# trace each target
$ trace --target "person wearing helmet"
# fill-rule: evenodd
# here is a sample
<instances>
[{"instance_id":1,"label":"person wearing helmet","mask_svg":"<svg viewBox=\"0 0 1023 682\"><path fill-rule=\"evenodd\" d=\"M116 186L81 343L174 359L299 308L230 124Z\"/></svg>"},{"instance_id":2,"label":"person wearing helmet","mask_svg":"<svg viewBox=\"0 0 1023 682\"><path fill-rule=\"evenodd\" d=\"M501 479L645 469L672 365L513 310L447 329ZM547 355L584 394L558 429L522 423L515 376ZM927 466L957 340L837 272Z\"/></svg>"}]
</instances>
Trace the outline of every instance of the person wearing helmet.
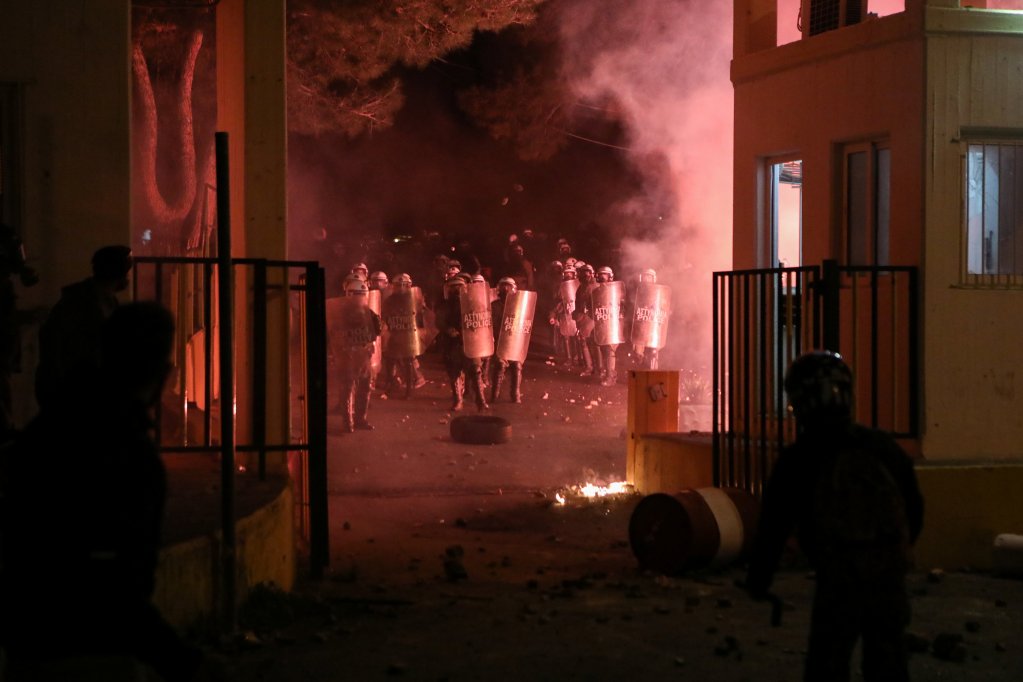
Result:
<instances>
[{"instance_id":1,"label":"person wearing helmet","mask_svg":"<svg viewBox=\"0 0 1023 682\"><path fill-rule=\"evenodd\" d=\"M657 369L659 362L659 349L649 345L656 340L651 338L654 328L650 320L666 319L670 312L670 297L657 295L656 290L665 289L665 284L655 288L657 281L656 271L648 268L641 271L637 278L637 282L627 298L627 317L630 321L631 327L632 352L639 369Z\"/></svg>"},{"instance_id":2,"label":"person wearing helmet","mask_svg":"<svg viewBox=\"0 0 1023 682\"><path fill-rule=\"evenodd\" d=\"M368 305L369 286L366 281L356 277L345 281L345 297L352 299L354 303L345 307L341 315L340 336L336 360L340 369L340 386L342 402L343 429L348 432L373 429L368 420L369 401L372 388L372 359L375 342L381 332L381 319Z\"/></svg>"},{"instance_id":3,"label":"person wearing helmet","mask_svg":"<svg viewBox=\"0 0 1023 682\"><path fill-rule=\"evenodd\" d=\"M594 322L586 305L578 305L574 315L576 322L580 350L583 363L583 370L579 376L588 377L601 372L602 366L601 357L593 336ZM587 301L593 290L598 286L595 280L594 269L591 265L584 263L578 270L581 285L578 293L579 301Z\"/></svg>"},{"instance_id":4,"label":"person wearing helmet","mask_svg":"<svg viewBox=\"0 0 1023 682\"><path fill-rule=\"evenodd\" d=\"M368 283L370 290L376 290L385 291L389 285L389 279L386 273L382 271L375 271L370 275Z\"/></svg>"},{"instance_id":5,"label":"person wearing helmet","mask_svg":"<svg viewBox=\"0 0 1023 682\"><path fill-rule=\"evenodd\" d=\"M804 680L848 680L850 658L857 640L862 639L862 671L864 680L909 680L903 630L909 622L909 605L905 583L908 547L916 540L922 527L923 505L912 461L888 433L854 423L853 374L840 355L827 351L815 351L798 357L790 366L783 383L796 424L796 440L781 451L766 487L745 586L753 598L766 598L785 545L794 529L800 547L815 571L815 591Z\"/></svg>"},{"instance_id":6,"label":"person wearing helmet","mask_svg":"<svg viewBox=\"0 0 1023 682\"><path fill-rule=\"evenodd\" d=\"M522 375L522 362L503 360L495 355L491 360L490 369L490 403L497 401L507 372L510 368L510 400L515 403L522 403L521 387ZM491 303L494 326L495 345L500 336L500 325L504 318L505 306L508 296L517 291L516 280L510 277L504 277L498 281L497 292L497 298Z\"/></svg>"},{"instance_id":7,"label":"person wearing helmet","mask_svg":"<svg viewBox=\"0 0 1023 682\"><path fill-rule=\"evenodd\" d=\"M460 273L447 280L444 305L440 311L438 325L441 330L440 341L443 360L452 396L451 411L457 411L463 408L467 380L475 395L477 408L481 411L489 407L485 398L482 377L482 360L478 358L467 358L464 351L462 336L461 293L471 282L471 276L466 273Z\"/></svg>"},{"instance_id":8,"label":"person wearing helmet","mask_svg":"<svg viewBox=\"0 0 1023 682\"><path fill-rule=\"evenodd\" d=\"M617 353L618 343L600 343L596 334L594 340L598 350L600 378L602 386L611 386L617 384ZM593 319L595 325L604 318L598 318L602 311L594 303L594 295L601 286L611 283L614 278L613 270L607 266L601 266L595 270L595 285L589 289L588 295L581 300L584 314ZM614 310L607 312L610 324L619 325L622 317L622 309L623 301L614 304Z\"/></svg>"},{"instance_id":9,"label":"person wearing helmet","mask_svg":"<svg viewBox=\"0 0 1023 682\"><path fill-rule=\"evenodd\" d=\"M556 328L555 345L555 356L565 368L570 369L574 367L579 357L576 322L573 316L575 312L578 298L578 291L580 284L574 267L566 264L561 271L561 282L557 290L553 308L548 317L550 324Z\"/></svg>"},{"instance_id":10,"label":"person wearing helmet","mask_svg":"<svg viewBox=\"0 0 1023 682\"><path fill-rule=\"evenodd\" d=\"M364 281L368 280L368 268L365 263L360 262L353 265L349 273L355 275Z\"/></svg>"},{"instance_id":11,"label":"person wearing helmet","mask_svg":"<svg viewBox=\"0 0 1023 682\"><path fill-rule=\"evenodd\" d=\"M384 393L390 394L402 386L405 388L404 398L411 398L414 390L426 382L417 371L417 360L414 354L413 344L409 342L400 344L385 343L383 351L383 365L382 372L385 378ZM382 305L382 316L388 326L393 321L411 324L414 317L414 329L423 328L422 312L414 294L412 278L406 273L399 273L391 282L391 295L384 299ZM414 340L415 334L409 335L409 326L389 327L387 329L400 329L400 335L391 334L391 339L399 337Z\"/></svg>"}]
</instances>

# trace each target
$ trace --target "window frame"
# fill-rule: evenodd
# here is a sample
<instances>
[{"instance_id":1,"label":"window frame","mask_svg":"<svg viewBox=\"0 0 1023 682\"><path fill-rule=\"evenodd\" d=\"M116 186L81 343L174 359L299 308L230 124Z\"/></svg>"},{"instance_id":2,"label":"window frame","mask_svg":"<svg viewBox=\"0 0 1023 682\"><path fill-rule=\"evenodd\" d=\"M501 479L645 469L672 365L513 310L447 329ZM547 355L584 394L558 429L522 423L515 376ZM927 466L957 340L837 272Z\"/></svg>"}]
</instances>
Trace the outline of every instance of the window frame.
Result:
<instances>
[{"instance_id":1,"label":"window frame","mask_svg":"<svg viewBox=\"0 0 1023 682\"><path fill-rule=\"evenodd\" d=\"M979 129L975 131L963 131L960 141L960 173L959 177L960 199L960 244L959 253L960 267L959 286L967 288L990 289L1023 289L1023 265L1017 266L1018 273L985 272L977 273L970 272L971 250L969 190L970 180L970 147L977 146L1015 147L1017 156L1016 167L1018 171L1023 171L1023 130ZM1016 202L1019 207L1013 212L1020 220L1018 233L1014 233L1014 239L1023 240L1023 191ZM1023 180L1017 179L1018 186L1023 186ZM981 259L985 258L982 247Z\"/></svg>"},{"instance_id":2,"label":"window frame","mask_svg":"<svg viewBox=\"0 0 1023 682\"><path fill-rule=\"evenodd\" d=\"M890 141L887 137L843 143L839 149L840 161L839 178L842 201L840 219L840 250L842 262L850 266L885 267L891 264L891 209L892 187L892 158ZM851 211L854 203L851 196L852 175L850 169L851 158L857 154L864 154L866 159L864 194L859 198L863 212L863 254L854 261L853 256L854 247L851 220ZM880 193L879 155L882 151L887 153L887 192L885 197ZM887 212L883 232L883 247L879 249L882 239L880 203L881 198L887 198Z\"/></svg>"}]
</instances>

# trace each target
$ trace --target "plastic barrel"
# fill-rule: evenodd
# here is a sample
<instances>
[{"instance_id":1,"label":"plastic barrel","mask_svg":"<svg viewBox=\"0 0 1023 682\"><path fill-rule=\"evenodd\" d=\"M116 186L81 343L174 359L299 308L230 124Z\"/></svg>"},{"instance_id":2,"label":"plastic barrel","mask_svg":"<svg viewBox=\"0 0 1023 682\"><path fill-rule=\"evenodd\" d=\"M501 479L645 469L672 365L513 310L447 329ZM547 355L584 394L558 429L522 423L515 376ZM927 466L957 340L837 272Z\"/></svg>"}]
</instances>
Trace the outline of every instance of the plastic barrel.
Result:
<instances>
[{"instance_id":1,"label":"plastic barrel","mask_svg":"<svg viewBox=\"0 0 1023 682\"><path fill-rule=\"evenodd\" d=\"M749 552L759 513L759 502L750 494L739 488L701 488L681 491L675 495L659 493L644 497L636 506L629 523L630 545L642 569L671 575L698 568L723 566L746 557Z\"/></svg>"}]
</instances>

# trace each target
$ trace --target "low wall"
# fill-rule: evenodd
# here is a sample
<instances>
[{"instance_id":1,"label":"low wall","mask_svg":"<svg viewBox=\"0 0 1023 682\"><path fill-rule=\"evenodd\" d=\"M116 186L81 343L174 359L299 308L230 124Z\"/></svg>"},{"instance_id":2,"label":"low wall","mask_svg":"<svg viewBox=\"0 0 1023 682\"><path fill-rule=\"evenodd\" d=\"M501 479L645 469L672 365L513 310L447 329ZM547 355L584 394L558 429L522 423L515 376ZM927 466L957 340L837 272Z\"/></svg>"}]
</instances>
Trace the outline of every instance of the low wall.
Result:
<instances>
[{"instance_id":1,"label":"low wall","mask_svg":"<svg viewBox=\"0 0 1023 682\"><path fill-rule=\"evenodd\" d=\"M628 453L627 472L631 473L630 482L638 492L647 495L658 492L673 494L685 489L705 488L713 486L712 443L710 434L650 433L636 437L635 447Z\"/></svg>"},{"instance_id":2,"label":"low wall","mask_svg":"<svg viewBox=\"0 0 1023 682\"><path fill-rule=\"evenodd\" d=\"M1023 462L969 463L931 463L917 462L916 472L924 501L924 527L914 551L916 566L923 569L938 567L952 569L967 567L989 569L993 567L993 543L996 536L1004 533L1023 534Z\"/></svg>"},{"instance_id":3,"label":"low wall","mask_svg":"<svg viewBox=\"0 0 1023 682\"><path fill-rule=\"evenodd\" d=\"M154 603L171 625L180 630L213 625L219 615L219 568L222 534L218 532L162 548L157 569ZM293 493L287 484L273 501L250 515L238 520L236 527L236 584L237 604L243 603L251 588L260 583L272 582L284 590L290 590L294 585L296 573L296 558L293 521Z\"/></svg>"}]
</instances>

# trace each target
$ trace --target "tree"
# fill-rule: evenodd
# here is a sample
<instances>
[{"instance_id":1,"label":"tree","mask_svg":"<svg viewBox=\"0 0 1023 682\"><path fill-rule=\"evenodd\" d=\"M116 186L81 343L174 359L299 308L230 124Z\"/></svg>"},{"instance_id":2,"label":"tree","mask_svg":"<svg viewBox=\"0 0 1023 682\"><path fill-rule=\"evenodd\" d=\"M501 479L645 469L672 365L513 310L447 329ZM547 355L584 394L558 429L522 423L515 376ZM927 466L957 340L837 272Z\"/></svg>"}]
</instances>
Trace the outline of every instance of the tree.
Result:
<instances>
[{"instance_id":1,"label":"tree","mask_svg":"<svg viewBox=\"0 0 1023 682\"><path fill-rule=\"evenodd\" d=\"M421 68L455 50L468 46L478 31L498 31L506 27L526 25L534 21L537 7L545 0L289 0L288 9L287 47L288 105L289 126L292 131L309 134L340 131L352 137L377 127L388 127L403 103L401 82L394 70L399 66Z\"/></svg>"}]
</instances>

